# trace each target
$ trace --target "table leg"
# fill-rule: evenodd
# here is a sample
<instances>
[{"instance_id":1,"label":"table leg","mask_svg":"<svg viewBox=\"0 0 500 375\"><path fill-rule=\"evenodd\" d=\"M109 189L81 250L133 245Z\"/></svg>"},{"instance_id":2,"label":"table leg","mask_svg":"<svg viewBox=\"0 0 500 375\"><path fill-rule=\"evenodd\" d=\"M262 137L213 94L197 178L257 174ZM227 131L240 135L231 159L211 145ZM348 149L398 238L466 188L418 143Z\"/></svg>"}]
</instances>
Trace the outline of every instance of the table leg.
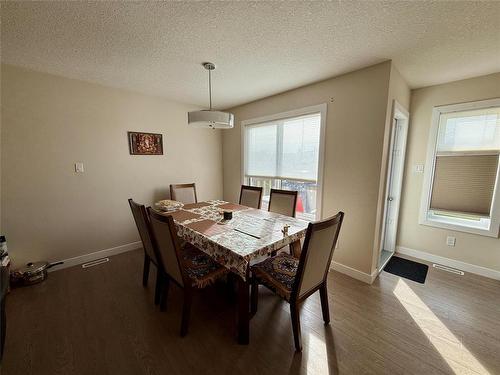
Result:
<instances>
[{"instance_id":1,"label":"table leg","mask_svg":"<svg viewBox=\"0 0 500 375\"><path fill-rule=\"evenodd\" d=\"M291 255L292 255L296 258L300 258L301 250L301 245L300 240L293 241L295 242L290 243L290 249Z\"/></svg>"},{"instance_id":2,"label":"table leg","mask_svg":"<svg viewBox=\"0 0 500 375\"><path fill-rule=\"evenodd\" d=\"M238 278L238 343L245 345L249 343L249 287L248 276L245 281L240 275Z\"/></svg>"}]
</instances>

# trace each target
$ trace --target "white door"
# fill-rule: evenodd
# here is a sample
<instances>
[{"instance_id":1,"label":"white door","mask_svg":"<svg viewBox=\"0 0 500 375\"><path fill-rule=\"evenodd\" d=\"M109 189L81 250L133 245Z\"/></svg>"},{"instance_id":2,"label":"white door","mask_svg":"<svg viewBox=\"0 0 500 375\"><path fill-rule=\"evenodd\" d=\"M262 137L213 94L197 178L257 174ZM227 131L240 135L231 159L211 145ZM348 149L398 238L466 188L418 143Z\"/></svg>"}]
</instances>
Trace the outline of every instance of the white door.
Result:
<instances>
[{"instance_id":1,"label":"white door","mask_svg":"<svg viewBox=\"0 0 500 375\"><path fill-rule=\"evenodd\" d=\"M395 104L391 144L391 153L389 159L389 164L386 191L386 198L384 215L383 234L381 244L380 265L382 268L395 251L401 195L402 183L403 178L408 124L408 113L404 110Z\"/></svg>"},{"instance_id":2,"label":"white door","mask_svg":"<svg viewBox=\"0 0 500 375\"><path fill-rule=\"evenodd\" d=\"M385 232L384 236L383 249L387 251L393 252L395 251L400 198L402 184L402 180L404 168L404 153L403 144L402 144L406 134L399 120L394 119L394 140L392 154L392 162L391 162L388 184L388 193L386 199L386 211Z\"/></svg>"}]
</instances>

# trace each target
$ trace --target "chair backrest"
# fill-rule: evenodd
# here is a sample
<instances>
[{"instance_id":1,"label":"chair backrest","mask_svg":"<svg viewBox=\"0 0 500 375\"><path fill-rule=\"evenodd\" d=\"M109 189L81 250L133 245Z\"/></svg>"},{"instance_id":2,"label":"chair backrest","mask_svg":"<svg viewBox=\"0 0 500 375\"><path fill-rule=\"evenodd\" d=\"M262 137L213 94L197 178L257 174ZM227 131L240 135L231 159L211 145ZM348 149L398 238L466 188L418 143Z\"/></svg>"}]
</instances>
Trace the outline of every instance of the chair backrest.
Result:
<instances>
[{"instance_id":1,"label":"chair backrest","mask_svg":"<svg viewBox=\"0 0 500 375\"><path fill-rule=\"evenodd\" d=\"M153 240L158 250L159 262L165 272L176 282L181 286L184 286L185 277L181 263L180 248L173 219L170 215L166 216L158 213L152 209L148 208L151 229Z\"/></svg>"},{"instance_id":2,"label":"chair backrest","mask_svg":"<svg viewBox=\"0 0 500 375\"><path fill-rule=\"evenodd\" d=\"M332 257L340 230L344 215L342 211L336 215L327 219L309 224L307 230L305 240L301 254L295 282L292 291L292 298L300 299L316 288L325 281L330 267Z\"/></svg>"},{"instance_id":3,"label":"chair backrest","mask_svg":"<svg viewBox=\"0 0 500 375\"><path fill-rule=\"evenodd\" d=\"M144 205L136 203L132 199L128 199L129 204L137 227L141 240L143 244L144 250L151 260L156 264L157 260L155 249L153 244L149 227L149 219Z\"/></svg>"},{"instance_id":4,"label":"chair backrest","mask_svg":"<svg viewBox=\"0 0 500 375\"><path fill-rule=\"evenodd\" d=\"M281 214L288 216L295 217L295 212L297 197L297 191L283 190L275 189L271 189L270 194L270 198L268 210L269 211Z\"/></svg>"},{"instance_id":5,"label":"chair backrest","mask_svg":"<svg viewBox=\"0 0 500 375\"><path fill-rule=\"evenodd\" d=\"M261 187L249 186L245 185L241 185L239 204L249 207L260 209L261 207L261 199L263 188Z\"/></svg>"},{"instance_id":6,"label":"chair backrest","mask_svg":"<svg viewBox=\"0 0 500 375\"><path fill-rule=\"evenodd\" d=\"M172 200L178 201L187 204L193 203L197 203L197 197L196 192L195 183L191 183L187 184L170 184L170 195Z\"/></svg>"}]
</instances>

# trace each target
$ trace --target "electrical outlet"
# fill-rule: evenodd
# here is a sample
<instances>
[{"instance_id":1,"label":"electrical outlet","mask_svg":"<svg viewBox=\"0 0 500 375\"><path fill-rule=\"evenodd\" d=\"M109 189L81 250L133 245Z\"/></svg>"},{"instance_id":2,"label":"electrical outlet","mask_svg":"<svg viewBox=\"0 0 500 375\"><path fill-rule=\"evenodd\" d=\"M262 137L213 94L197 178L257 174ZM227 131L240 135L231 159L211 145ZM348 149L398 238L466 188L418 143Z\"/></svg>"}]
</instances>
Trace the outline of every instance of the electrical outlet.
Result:
<instances>
[{"instance_id":1,"label":"electrical outlet","mask_svg":"<svg viewBox=\"0 0 500 375\"><path fill-rule=\"evenodd\" d=\"M446 244L449 246L454 247L456 243L456 237L451 236L447 236L446 240Z\"/></svg>"}]
</instances>

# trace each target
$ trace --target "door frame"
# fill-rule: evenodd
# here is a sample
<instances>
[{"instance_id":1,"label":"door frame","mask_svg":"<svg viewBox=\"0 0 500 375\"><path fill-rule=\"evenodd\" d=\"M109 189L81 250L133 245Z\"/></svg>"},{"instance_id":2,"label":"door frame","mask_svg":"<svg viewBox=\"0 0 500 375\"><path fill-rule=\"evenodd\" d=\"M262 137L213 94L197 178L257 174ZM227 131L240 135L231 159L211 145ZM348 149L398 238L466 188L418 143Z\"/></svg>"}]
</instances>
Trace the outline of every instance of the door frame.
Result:
<instances>
[{"instance_id":1,"label":"door frame","mask_svg":"<svg viewBox=\"0 0 500 375\"><path fill-rule=\"evenodd\" d=\"M386 225L388 206L388 201L390 190L390 185L392 181L390 177L392 171L394 154L393 151L395 143L396 126L400 126L403 132L402 147L402 168L401 179L399 189L399 197L397 211L395 219L396 223L396 229L395 234L397 237L397 229L401 204L401 194L405 168L406 167L405 162L407 143L409 124L409 112L399 103L394 99L391 117L391 135L389 149L389 156L384 197L382 224L378 255L377 258L377 269L379 273L382 270L395 253L395 249L391 254L384 262L383 264L380 264L380 260L386 235Z\"/></svg>"}]
</instances>

